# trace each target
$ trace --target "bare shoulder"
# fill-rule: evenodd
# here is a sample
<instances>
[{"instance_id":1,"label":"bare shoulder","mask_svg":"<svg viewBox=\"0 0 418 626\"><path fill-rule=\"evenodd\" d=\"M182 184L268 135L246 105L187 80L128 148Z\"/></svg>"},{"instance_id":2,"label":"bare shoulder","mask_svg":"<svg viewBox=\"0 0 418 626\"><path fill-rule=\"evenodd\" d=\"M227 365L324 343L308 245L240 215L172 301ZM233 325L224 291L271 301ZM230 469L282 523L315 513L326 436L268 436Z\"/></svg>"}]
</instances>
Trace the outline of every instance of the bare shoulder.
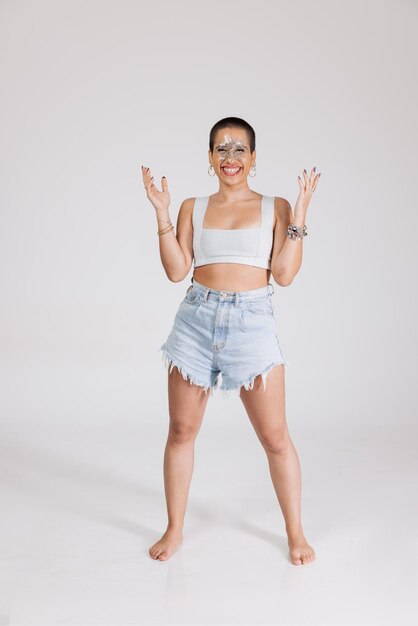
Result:
<instances>
[{"instance_id":1,"label":"bare shoulder","mask_svg":"<svg viewBox=\"0 0 418 626\"><path fill-rule=\"evenodd\" d=\"M180 207L178 215L178 224L183 226L187 224L192 225L192 216L196 198L194 197L190 197L183 200Z\"/></svg>"},{"instance_id":2,"label":"bare shoulder","mask_svg":"<svg viewBox=\"0 0 418 626\"><path fill-rule=\"evenodd\" d=\"M292 221L292 209L289 201L282 197L274 197L274 208L275 220L274 225L280 223L286 226Z\"/></svg>"},{"instance_id":3,"label":"bare shoulder","mask_svg":"<svg viewBox=\"0 0 418 626\"><path fill-rule=\"evenodd\" d=\"M180 211L181 211L185 214L191 214L193 211L194 206L196 198L194 197L191 197L184 199L182 203L181 202Z\"/></svg>"}]
</instances>

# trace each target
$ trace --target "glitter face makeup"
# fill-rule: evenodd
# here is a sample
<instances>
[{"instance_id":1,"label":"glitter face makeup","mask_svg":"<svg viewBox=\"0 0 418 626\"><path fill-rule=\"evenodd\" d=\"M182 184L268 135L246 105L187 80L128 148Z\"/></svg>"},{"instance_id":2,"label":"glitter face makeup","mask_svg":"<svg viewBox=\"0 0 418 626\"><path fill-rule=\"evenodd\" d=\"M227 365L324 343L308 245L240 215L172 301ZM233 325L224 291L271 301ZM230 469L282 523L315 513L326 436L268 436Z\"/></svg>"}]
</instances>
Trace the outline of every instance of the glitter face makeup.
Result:
<instances>
[{"instance_id":1,"label":"glitter face makeup","mask_svg":"<svg viewBox=\"0 0 418 626\"><path fill-rule=\"evenodd\" d=\"M224 135L222 142L218 144L215 148L215 153L222 161L227 159L234 160L238 160L242 162L243 158L250 156L250 151L248 147L245 143L240 140L235 141L228 135Z\"/></svg>"}]
</instances>

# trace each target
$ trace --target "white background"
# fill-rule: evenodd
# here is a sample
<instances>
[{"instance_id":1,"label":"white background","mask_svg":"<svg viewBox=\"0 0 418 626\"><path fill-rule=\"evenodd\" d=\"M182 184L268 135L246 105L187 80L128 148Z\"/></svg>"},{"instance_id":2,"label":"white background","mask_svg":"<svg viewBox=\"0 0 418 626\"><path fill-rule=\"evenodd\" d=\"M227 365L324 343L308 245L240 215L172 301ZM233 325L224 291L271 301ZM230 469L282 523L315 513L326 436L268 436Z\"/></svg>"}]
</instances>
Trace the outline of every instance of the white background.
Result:
<instances>
[{"instance_id":1,"label":"white background","mask_svg":"<svg viewBox=\"0 0 418 626\"><path fill-rule=\"evenodd\" d=\"M417 3L412 1L193 1L0 1L1 102L0 109L1 449L2 528L0 624L77 624L246 623L324 625L413 623L412 590L417 584L416 484L417 274ZM256 129L257 176L248 180L252 190L287 198L293 207L298 193L297 175L315 165L322 175L308 211L302 268L289 288L275 287L274 301L282 349L290 364L286 372L286 416L302 465L304 530L317 553L316 562L304 568L287 563L285 533L263 453L239 399L211 398L197 444L183 549L165 563L151 561L146 550L165 530L162 459L168 422L166 375L158 350L170 330L178 304L191 281L169 282L160 261L155 213L144 192L140 164L150 166L158 188L167 176L173 223L183 198L215 193L218 179L207 174L209 130L216 121L228 115L243 117Z\"/></svg>"}]
</instances>

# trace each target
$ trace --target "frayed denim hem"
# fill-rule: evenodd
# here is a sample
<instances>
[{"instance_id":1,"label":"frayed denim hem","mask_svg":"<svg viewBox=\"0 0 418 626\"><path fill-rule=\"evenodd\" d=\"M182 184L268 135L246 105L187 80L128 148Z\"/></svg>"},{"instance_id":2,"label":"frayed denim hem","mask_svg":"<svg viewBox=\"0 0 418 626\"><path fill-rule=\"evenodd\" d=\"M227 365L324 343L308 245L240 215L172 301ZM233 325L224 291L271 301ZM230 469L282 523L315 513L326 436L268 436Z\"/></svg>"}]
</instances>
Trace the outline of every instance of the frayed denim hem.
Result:
<instances>
[{"instance_id":1,"label":"frayed denim hem","mask_svg":"<svg viewBox=\"0 0 418 626\"><path fill-rule=\"evenodd\" d=\"M190 384L193 384L203 388L206 395L209 390L211 396L218 393L225 398L235 395L239 396L242 386L247 390L252 390L257 376L261 375L262 378L263 390L266 391L267 377L270 371L277 365L283 364L286 369L289 363L283 356L283 361L276 361L272 363L263 370L255 374L237 386L230 388L222 386L222 372L219 373L214 386L207 385L196 378L186 371L185 367L176 359L170 354L166 347L166 342L159 349L162 353L162 361L170 374L175 366L182 376L184 380L189 380Z\"/></svg>"},{"instance_id":2,"label":"frayed denim hem","mask_svg":"<svg viewBox=\"0 0 418 626\"><path fill-rule=\"evenodd\" d=\"M260 374L262 378L263 390L266 391L267 377L270 371L277 365L284 365L285 369L289 364L287 360L283 361L276 361L272 363L262 371L252 376L245 381L241 383L241 384L231 388L225 388L220 385L219 390L224 398L233 395L239 396L243 386L247 390L252 390L254 386L255 380ZM222 379L222 374L220 374L220 378Z\"/></svg>"},{"instance_id":3,"label":"frayed denim hem","mask_svg":"<svg viewBox=\"0 0 418 626\"><path fill-rule=\"evenodd\" d=\"M190 384L193 384L203 388L206 395L208 390L210 390L210 395L213 395L213 387L205 385L204 383L198 380L193 376L188 373L182 364L169 353L166 347L166 342L158 350L162 352L162 358L164 365L168 370L169 374L175 366L182 376L184 380L189 380Z\"/></svg>"}]
</instances>

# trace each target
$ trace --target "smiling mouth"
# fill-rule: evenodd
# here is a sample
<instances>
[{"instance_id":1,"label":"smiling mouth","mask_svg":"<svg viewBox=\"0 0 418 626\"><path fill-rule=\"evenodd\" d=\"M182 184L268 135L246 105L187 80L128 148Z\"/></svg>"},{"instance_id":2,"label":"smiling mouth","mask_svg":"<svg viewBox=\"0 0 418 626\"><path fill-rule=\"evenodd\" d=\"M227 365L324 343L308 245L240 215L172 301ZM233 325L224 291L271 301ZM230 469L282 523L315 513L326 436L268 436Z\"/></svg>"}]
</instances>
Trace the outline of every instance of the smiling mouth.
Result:
<instances>
[{"instance_id":1,"label":"smiling mouth","mask_svg":"<svg viewBox=\"0 0 418 626\"><path fill-rule=\"evenodd\" d=\"M242 167L240 166L234 167L230 167L222 166L221 169L224 173L225 175L230 176L234 176L238 174L242 169Z\"/></svg>"}]
</instances>

